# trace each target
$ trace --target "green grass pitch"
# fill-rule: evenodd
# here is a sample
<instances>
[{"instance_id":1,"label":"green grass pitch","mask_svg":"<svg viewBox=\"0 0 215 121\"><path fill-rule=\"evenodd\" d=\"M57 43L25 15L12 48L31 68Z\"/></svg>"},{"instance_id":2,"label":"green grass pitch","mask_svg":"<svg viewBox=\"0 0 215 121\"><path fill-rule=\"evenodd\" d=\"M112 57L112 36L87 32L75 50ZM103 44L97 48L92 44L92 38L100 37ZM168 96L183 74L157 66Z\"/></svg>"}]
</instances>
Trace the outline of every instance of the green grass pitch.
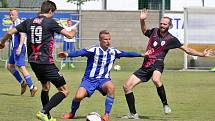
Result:
<instances>
[{"instance_id":1,"label":"green grass pitch","mask_svg":"<svg viewBox=\"0 0 215 121\"><path fill-rule=\"evenodd\" d=\"M156 91L155 87L151 81L139 85L135 88L134 92L136 99L136 107L141 119L136 121L213 121L215 116L215 98L214 94L215 88L215 73L204 71L176 71L183 67L183 54L178 51L171 51L165 61L167 70L165 70L162 76L162 82L164 83L169 104L172 110L171 115L165 115L163 112L162 105ZM4 63L0 61L0 121L38 121L34 115L41 109L40 96L40 92L41 88L40 84L36 79L32 71L29 72L32 74L33 80L39 90L35 97L30 97L29 89L23 96L20 96L20 86L6 69L4 69ZM128 108L126 103L122 86L124 82L128 79L129 75L140 66L142 62L142 58L126 59L124 58L115 62L120 65L121 65L122 71L111 71L111 76L116 88L115 102L111 112L110 121L125 121L125 119L121 119L120 117L128 113ZM51 110L51 114L59 121L65 121L61 119L61 115L70 111L71 103L72 98L79 85L84 72L85 63L81 63L76 65L76 69L74 70L63 69L62 72L67 82L70 93L68 97L58 106ZM104 107L105 97L96 91L91 98L86 98L82 102L77 114L77 118L73 121L85 121L85 116L90 112L97 112L103 115L104 111ZM50 91L50 97L57 91L53 85ZM175 69L172 71L167 71L170 69ZM28 70L32 70L29 67Z\"/></svg>"},{"instance_id":2,"label":"green grass pitch","mask_svg":"<svg viewBox=\"0 0 215 121\"><path fill-rule=\"evenodd\" d=\"M172 114L168 115L164 115L162 108L161 102L157 95L156 90L154 86L151 81L139 85L135 88L134 92L136 99L136 104L137 110L141 118L140 120L149 121L198 121L214 120L215 114L215 104L214 87L215 83L214 78L215 78L214 73L210 72L193 72L171 71L164 71L162 78L164 84L166 88L167 95L169 103L172 109ZM19 95L20 91L20 87L14 79L4 68L0 68L0 74L1 72L0 81L0 121L38 121L35 117L36 112L40 110L41 106L40 101L40 91L36 95L36 97L30 97L29 89L23 96ZM133 71L118 71L120 72L111 71L112 79L116 86L116 93L115 102L112 109L110 120L113 121L125 121L119 118L128 113L128 109L125 100L123 91L122 86L125 81L132 72ZM65 70L61 72L64 74L67 81L70 92L70 95L59 105L51 111L51 114L59 120L61 121L61 115L70 111L71 101L74 94L79 85L81 78L83 74L83 71L75 71ZM82 102L77 114L78 119L74 119L74 121L85 121L85 115L90 112L96 111L103 115L104 109L104 103L105 99L102 95L97 92L96 91L91 98L87 98ZM33 76L34 82L38 87L41 90L39 83L35 78L34 74ZM50 92L50 96L57 90L53 87Z\"/></svg>"}]
</instances>

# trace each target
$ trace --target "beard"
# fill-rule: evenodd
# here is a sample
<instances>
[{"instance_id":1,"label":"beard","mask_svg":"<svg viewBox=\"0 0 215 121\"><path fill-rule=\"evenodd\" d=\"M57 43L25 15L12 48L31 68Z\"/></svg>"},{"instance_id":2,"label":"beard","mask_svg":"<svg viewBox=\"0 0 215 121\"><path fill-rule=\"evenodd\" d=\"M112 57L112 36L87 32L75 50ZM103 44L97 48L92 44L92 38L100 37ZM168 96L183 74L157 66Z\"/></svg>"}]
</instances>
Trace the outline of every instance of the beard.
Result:
<instances>
[{"instance_id":1,"label":"beard","mask_svg":"<svg viewBox=\"0 0 215 121\"><path fill-rule=\"evenodd\" d=\"M168 28L159 27L159 29L161 33L165 33L168 32Z\"/></svg>"}]
</instances>

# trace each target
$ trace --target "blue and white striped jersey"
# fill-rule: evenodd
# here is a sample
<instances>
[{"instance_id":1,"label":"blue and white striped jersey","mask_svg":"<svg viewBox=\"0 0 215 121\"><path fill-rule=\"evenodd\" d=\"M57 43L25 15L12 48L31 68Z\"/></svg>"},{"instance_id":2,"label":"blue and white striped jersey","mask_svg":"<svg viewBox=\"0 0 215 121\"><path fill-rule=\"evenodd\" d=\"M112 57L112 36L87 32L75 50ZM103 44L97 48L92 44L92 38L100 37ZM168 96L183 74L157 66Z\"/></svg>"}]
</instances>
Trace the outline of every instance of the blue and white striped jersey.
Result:
<instances>
[{"instance_id":1,"label":"blue and white striped jersey","mask_svg":"<svg viewBox=\"0 0 215 121\"><path fill-rule=\"evenodd\" d=\"M87 49L82 49L78 51L76 51L69 53L69 57L74 57L83 56L87 57L87 65L86 67L84 76L90 78L95 78L99 79L106 78L110 78L110 71L113 65L116 58L125 57L141 57L142 55L138 53L134 52L131 52L121 51L115 48L110 47L106 50L104 50L98 45L96 46L94 46Z\"/></svg>"},{"instance_id":2,"label":"blue and white striped jersey","mask_svg":"<svg viewBox=\"0 0 215 121\"><path fill-rule=\"evenodd\" d=\"M15 50L14 49L16 50L18 48L20 41L20 35L18 31L17 33L16 33L12 35L11 48L11 49ZM14 21L10 27L11 28L12 28L20 24L21 22L21 21L18 17L17 20L15 22Z\"/></svg>"}]
</instances>

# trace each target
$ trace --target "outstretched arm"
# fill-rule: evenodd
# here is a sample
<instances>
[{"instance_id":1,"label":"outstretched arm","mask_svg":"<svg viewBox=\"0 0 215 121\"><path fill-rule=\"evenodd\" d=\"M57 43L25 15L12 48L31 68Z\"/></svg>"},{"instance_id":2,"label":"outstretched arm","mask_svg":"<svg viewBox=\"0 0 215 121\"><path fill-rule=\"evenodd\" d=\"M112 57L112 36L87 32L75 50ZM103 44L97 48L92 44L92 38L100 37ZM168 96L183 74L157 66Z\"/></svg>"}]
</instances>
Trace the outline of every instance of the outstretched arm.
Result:
<instances>
[{"instance_id":1,"label":"outstretched arm","mask_svg":"<svg viewBox=\"0 0 215 121\"><path fill-rule=\"evenodd\" d=\"M119 59L121 57L144 57L144 54L142 54L135 52L129 52L123 51L118 55Z\"/></svg>"},{"instance_id":2,"label":"outstretched arm","mask_svg":"<svg viewBox=\"0 0 215 121\"><path fill-rule=\"evenodd\" d=\"M58 55L58 57L63 58L70 57L74 57L85 56L89 55L89 53L83 49L78 51L73 51L69 53L65 52L60 52Z\"/></svg>"},{"instance_id":3,"label":"outstretched arm","mask_svg":"<svg viewBox=\"0 0 215 121\"><path fill-rule=\"evenodd\" d=\"M213 55L213 53L212 49L206 49L202 52L199 52L195 50L184 45L179 48L184 51L188 54L190 55L204 57L208 57Z\"/></svg>"},{"instance_id":4,"label":"outstretched arm","mask_svg":"<svg viewBox=\"0 0 215 121\"><path fill-rule=\"evenodd\" d=\"M145 21L146 17L147 19L148 14L148 10L147 9L143 9L142 11L141 9L140 18L141 29L144 35L147 30L146 24Z\"/></svg>"}]
</instances>

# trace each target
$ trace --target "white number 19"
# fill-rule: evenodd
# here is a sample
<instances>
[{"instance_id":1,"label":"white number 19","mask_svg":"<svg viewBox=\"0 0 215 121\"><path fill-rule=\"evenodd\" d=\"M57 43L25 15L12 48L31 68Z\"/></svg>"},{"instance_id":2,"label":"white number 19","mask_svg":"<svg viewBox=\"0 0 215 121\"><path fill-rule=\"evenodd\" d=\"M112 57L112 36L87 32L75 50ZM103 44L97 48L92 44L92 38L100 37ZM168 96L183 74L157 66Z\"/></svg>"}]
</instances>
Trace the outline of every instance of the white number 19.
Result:
<instances>
[{"instance_id":1,"label":"white number 19","mask_svg":"<svg viewBox=\"0 0 215 121\"><path fill-rule=\"evenodd\" d=\"M40 44L42 41L42 27L40 26L31 26L31 42L34 44Z\"/></svg>"}]
</instances>

